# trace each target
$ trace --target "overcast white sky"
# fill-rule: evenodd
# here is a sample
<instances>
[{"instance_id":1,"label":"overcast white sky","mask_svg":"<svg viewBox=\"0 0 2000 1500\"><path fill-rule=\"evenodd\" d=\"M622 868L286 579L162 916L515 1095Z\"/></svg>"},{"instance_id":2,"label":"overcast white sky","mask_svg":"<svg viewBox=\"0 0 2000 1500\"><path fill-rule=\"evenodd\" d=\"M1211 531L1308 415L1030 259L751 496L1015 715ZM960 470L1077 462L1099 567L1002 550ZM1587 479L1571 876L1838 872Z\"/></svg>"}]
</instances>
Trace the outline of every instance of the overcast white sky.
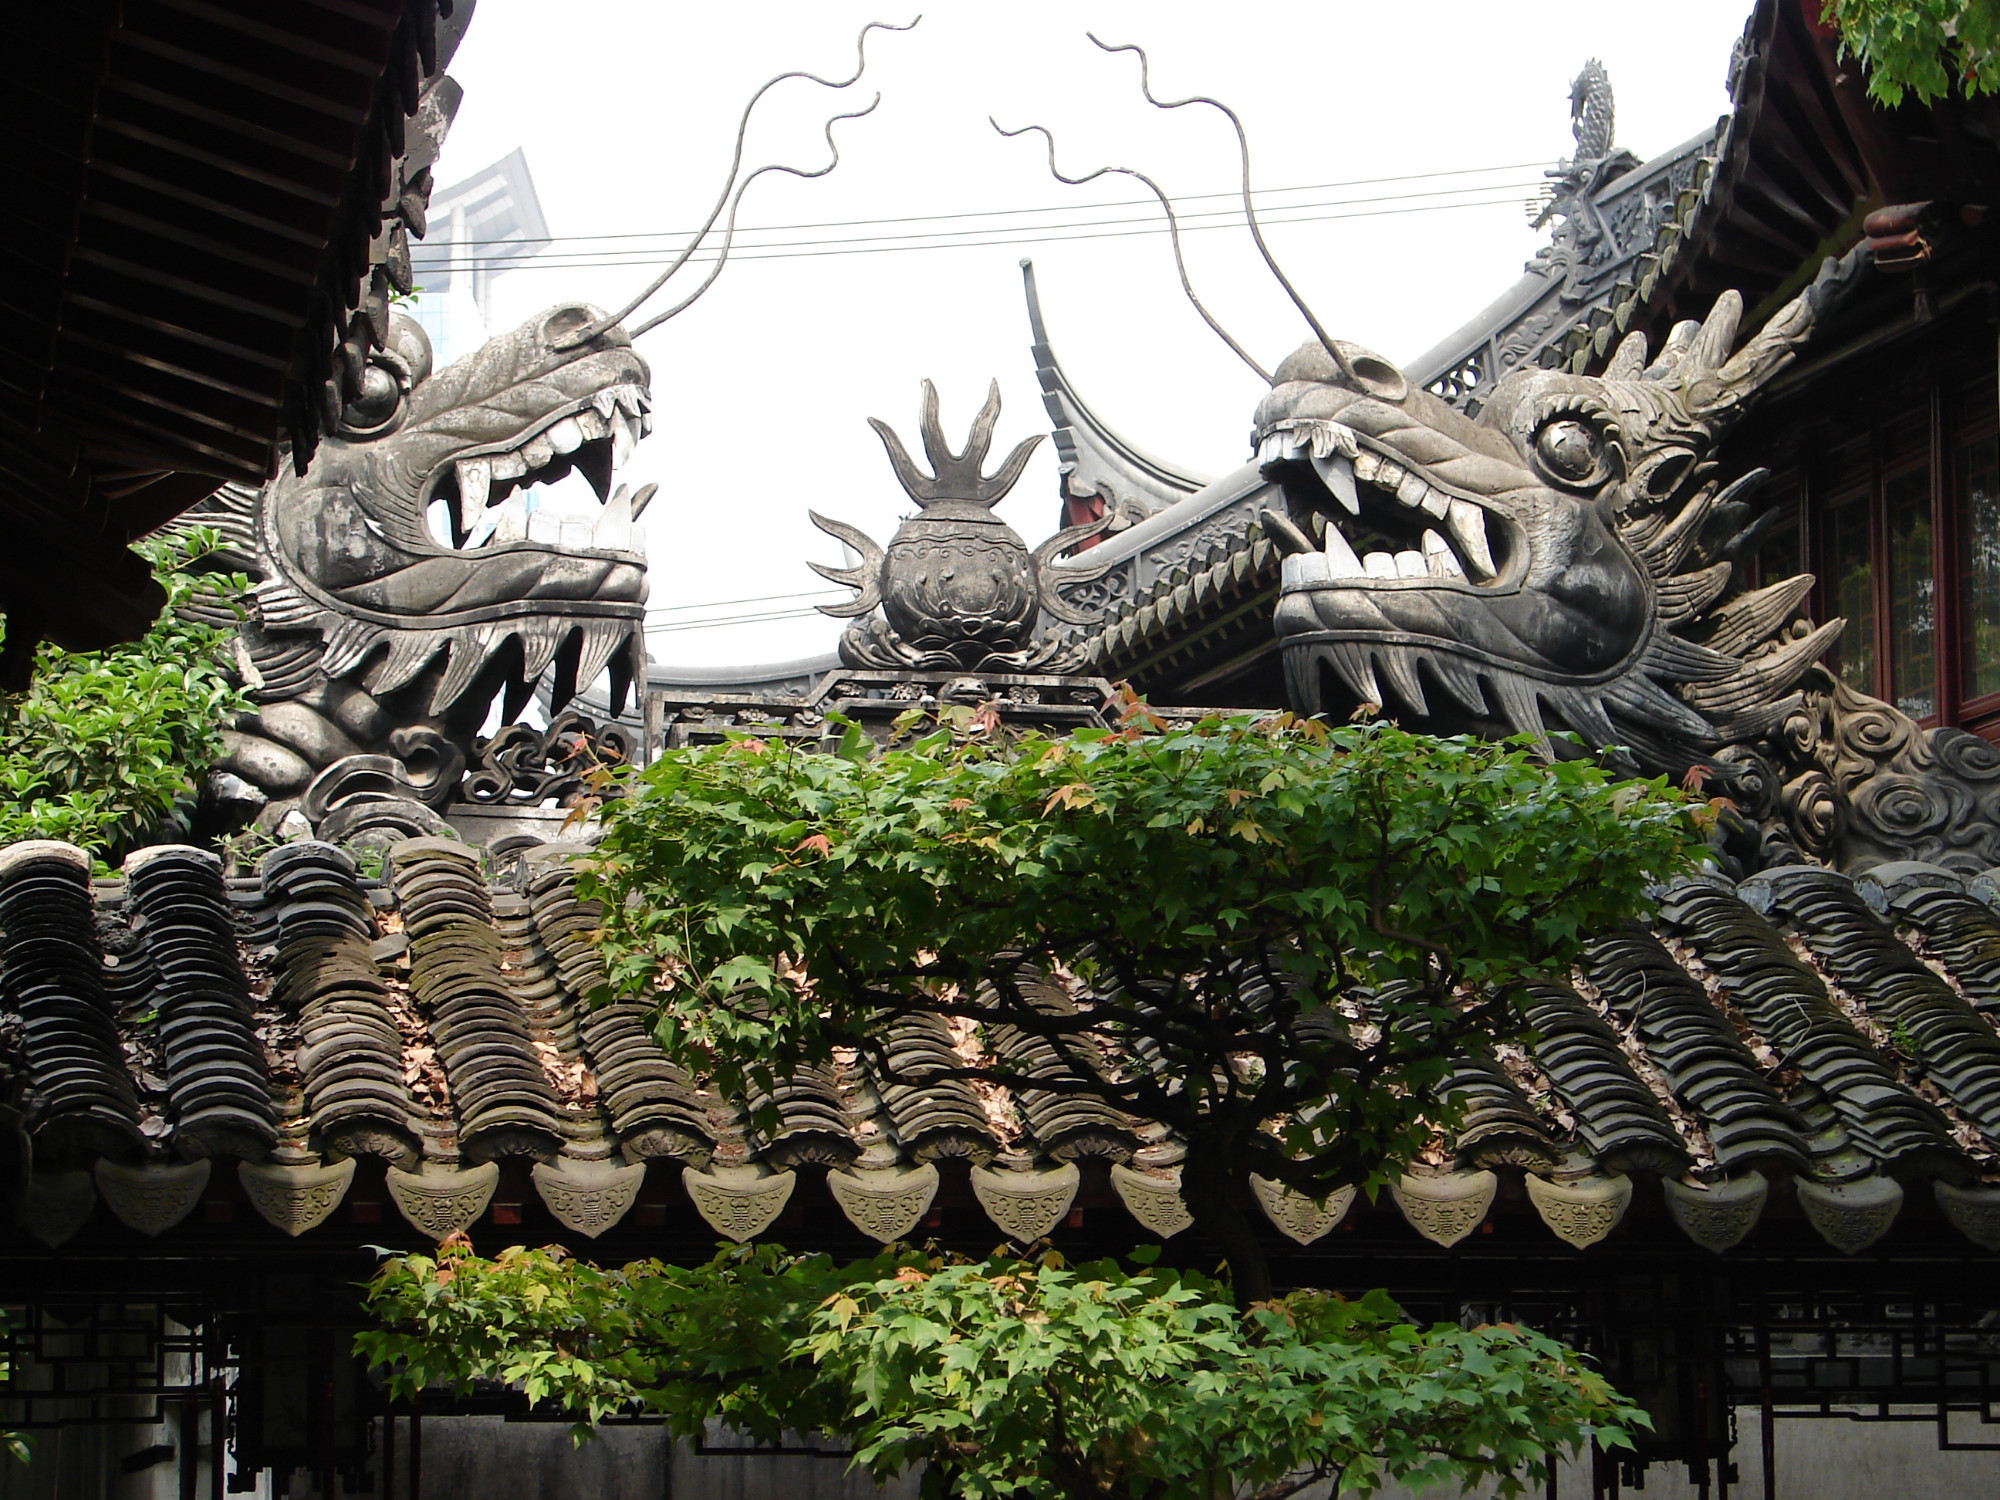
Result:
<instances>
[{"instance_id":1,"label":"overcast white sky","mask_svg":"<svg viewBox=\"0 0 2000 1500\"><path fill-rule=\"evenodd\" d=\"M634 235L697 224L721 183L740 105L765 77L791 67L845 77L861 23L925 17L913 33L871 35L868 76L843 95L793 81L771 95L752 129L749 159L823 163L820 122L881 92L874 115L838 126L842 165L816 182L766 176L744 206L746 227L1064 208L1092 221L1144 216L1089 208L1135 196L1121 178L1068 189L1048 177L1039 141L999 139L986 120L1050 125L1070 175L1111 163L1147 170L1177 197L1232 190L1236 158L1226 122L1210 110L1153 111L1138 94L1136 60L1099 52L1083 34L1147 45L1161 97L1210 92L1238 108L1250 132L1259 191L1486 168L1476 207L1381 213L1271 228L1272 248L1327 328L1400 361L1424 352L1511 284L1541 242L1522 211L1541 170L1570 149L1567 85L1587 56L1603 60L1616 87L1618 143L1647 158L1708 127L1728 107L1723 78L1748 0L1322 0L1317 5L936 0L686 3L669 0L482 0L452 69L466 96L437 175L446 185L522 147L554 236ZM838 545L807 522L809 506L886 539L910 509L865 418L879 415L915 443L919 379L936 379L954 442L996 376L1005 402L994 453L1046 425L1030 358L1017 261L1033 256L1054 348L1087 400L1132 442L1212 475L1241 463L1260 382L1204 327L1182 298L1163 234L734 261L704 300L639 343L652 365L657 426L624 474L662 487L648 515L653 606L670 608L826 589L804 560L838 561ZM1219 319L1269 368L1307 335L1240 228L1188 237L1194 283ZM565 243L495 283L499 328L570 297L618 306L658 268L577 263L575 255L633 241ZM691 664L760 662L830 648L841 624L819 616L654 635L655 659ZM1047 442L1000 512L1032 545L1055 528L1055 458ZM1432 178L1278 195L1271 201L1323 204L1454 186ZM854 227L763 233L763 241L853 237ZM810 600L679 614L781 610Z\"/></svg>"}]
</instances>

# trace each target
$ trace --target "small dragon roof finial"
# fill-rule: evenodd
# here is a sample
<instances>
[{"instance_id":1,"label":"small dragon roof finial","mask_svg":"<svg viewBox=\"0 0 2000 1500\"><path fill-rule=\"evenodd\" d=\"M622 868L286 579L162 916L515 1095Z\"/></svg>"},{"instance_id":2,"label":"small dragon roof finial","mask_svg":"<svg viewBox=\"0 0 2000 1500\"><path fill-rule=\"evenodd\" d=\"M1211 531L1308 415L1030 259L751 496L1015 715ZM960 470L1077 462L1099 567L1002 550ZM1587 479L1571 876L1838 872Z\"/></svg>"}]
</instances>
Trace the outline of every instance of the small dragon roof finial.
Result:
<instances>
[{"instance_id":1,"label":"small dragon roof finial","mask_svg":"<svg viewBox=\"0 0 2000 1500\"><path fill-rule=\"evenodd\" d=\"M1608 73L1600 60L1592 58L1587 60L1571 85L1572 132L1576 143L1576 161L1581 162L1600 160L1610 155L1614 147L1615 110L1613 93Z\"/></svg>"}]
</instances>

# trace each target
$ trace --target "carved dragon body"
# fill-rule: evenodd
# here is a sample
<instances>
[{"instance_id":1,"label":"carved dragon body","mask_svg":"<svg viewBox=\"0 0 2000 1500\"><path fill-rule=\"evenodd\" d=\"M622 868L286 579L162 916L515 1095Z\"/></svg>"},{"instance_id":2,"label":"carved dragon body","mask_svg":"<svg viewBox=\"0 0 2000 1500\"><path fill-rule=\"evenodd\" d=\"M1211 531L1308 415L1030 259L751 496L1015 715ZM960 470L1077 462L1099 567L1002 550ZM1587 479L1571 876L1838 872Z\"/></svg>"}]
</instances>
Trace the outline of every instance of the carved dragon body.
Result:
<instances>
[{"instance_id":1,"label":"carved dragon body","mask_svg":"<svg viewBox=\"0 0 2000 1500\"><path fill-rule=\"evenodd\" d=\"M555 708L609 666L615 706L642 668L646 563L632 526L652 493L612 489L612 474L650 424L647 365L617 325L577 340L603 317L589 305L560 305L434 374L421 326L398 314L390 342L303 474L283 473L259 492L233 487L185 521L219 527L230 545L223 562L255 580L239 627L238 662L256 708L234 727L222 767L269 801L260 817L269 826L297 807L317 821L349 775L436 803L451 795L475 733L502 692L510 719L547 674ZM594 520L529 507L528 487L574 471L583 472L603 503Z\"/></svg>"},{"instance_id":2,"label":"carved dragon body","mask_svg":"<svg viewBox=\"0 0 2000 1500\"><path fill-rule=\"evenodd\" d=\"M1760 470L1722 488L1715 479L1717 444L1754 394L1793 357L1850 268L1830 261L1816 283L1736 349L1741 298L1725 293L1704 323L1681 323L1651 361L1643 335L1628 336L1601 377L1532 369L1505 376L1475 420L1408 382L1391 364L1359 348L1309 343L1281 365L1255 419L1261 464L1286 498L1263 522L1285 555L1275 621L1293 705L1308 713L1372 702L1437 729L1530 734L1551 750L1552 721L1596 751L1619 746L1648 771L1681 775L1698 764L1716 777L1742 813L1728 852L1744 867L1822 857L1853 868L1889 859L1927 859L1975 872L2000 862L2000 752L1958 729L1924 730L1891 707L1853 693L1817 664L1844 622L1813 625L1799 613L1814 580L1806 574L1731 594L1732 561L1757 533L1744 525Z\"/></svg>"}]
</instances>

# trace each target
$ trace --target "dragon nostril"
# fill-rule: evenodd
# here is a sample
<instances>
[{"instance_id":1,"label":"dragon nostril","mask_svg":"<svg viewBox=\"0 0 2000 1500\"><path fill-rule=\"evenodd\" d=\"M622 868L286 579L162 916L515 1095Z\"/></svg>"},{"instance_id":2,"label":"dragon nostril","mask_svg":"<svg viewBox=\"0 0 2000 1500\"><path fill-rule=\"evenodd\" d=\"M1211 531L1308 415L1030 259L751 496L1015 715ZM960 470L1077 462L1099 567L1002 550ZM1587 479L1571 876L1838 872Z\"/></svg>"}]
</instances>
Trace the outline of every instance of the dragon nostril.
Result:
<instances>
[{"instance_id":1,"label":"dragon nostril","mask_svg":"<svg viewBox=\"0 0 2000 1500\"><path fill-rule=\"evenodd\" d=\"M1356 378L1374 395L1393 401L1400 401L1407 393L1407 380L1395 367L1381 360L1368 355L1352 361Z\"/></svg>"},{"instance_id":2,"label":"dragon nostril","mask_svg":"<svg viewBox=\"0 0 2000 1500\"><path fill-rule=\"evenodd\" d=\"M1397 367L1386 359L1362 347L1341 341L1338 347L1346 366L1346 373L1351 373L1354 383L1367 394L1391 402L1400 402L1408 395L1408 380Z\"/></svg>"},{"instance_id":3,"label":"dragon nostril","mask_svg":"<svg viewBox=\"0 0 2000 1500\"><path fill-rule=\"evenodd\" d=\"M568 304L552 310L545 318L543 326L544 340L552 346L557 346L590 326L603 316L600 310L587 304Z\"/></svg>"}]
</instances>

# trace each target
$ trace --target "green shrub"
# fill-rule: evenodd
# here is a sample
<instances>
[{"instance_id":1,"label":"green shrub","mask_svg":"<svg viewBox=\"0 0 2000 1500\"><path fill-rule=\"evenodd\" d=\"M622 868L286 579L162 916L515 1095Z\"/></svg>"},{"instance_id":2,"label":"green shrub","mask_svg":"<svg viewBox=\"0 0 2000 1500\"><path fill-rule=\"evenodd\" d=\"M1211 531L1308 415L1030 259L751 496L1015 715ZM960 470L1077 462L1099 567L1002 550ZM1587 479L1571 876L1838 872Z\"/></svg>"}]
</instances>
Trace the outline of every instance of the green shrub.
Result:
<instances>
[{"instance_id":1,"label":"green shrub","mask_svg":"<svg viewBox=\"0 0 2000 1500\"><path fill-rule=\"evenodd\" d=\"M96 653L71 653L46 644L38 650L33 683L24 694L0 697L0 843L26 839L57 839L81 846L109 865L151 833L191 812L204 768L221 754L221 733L249 703L231 681L233 631L187 618L179 609L199 595L211 614L216 600L248 586L244 579L193 571L217 548L215 533L197 527L177 536L140 544L170 594L168 608L141 640Z\"/></svg>"}]
</instances>

